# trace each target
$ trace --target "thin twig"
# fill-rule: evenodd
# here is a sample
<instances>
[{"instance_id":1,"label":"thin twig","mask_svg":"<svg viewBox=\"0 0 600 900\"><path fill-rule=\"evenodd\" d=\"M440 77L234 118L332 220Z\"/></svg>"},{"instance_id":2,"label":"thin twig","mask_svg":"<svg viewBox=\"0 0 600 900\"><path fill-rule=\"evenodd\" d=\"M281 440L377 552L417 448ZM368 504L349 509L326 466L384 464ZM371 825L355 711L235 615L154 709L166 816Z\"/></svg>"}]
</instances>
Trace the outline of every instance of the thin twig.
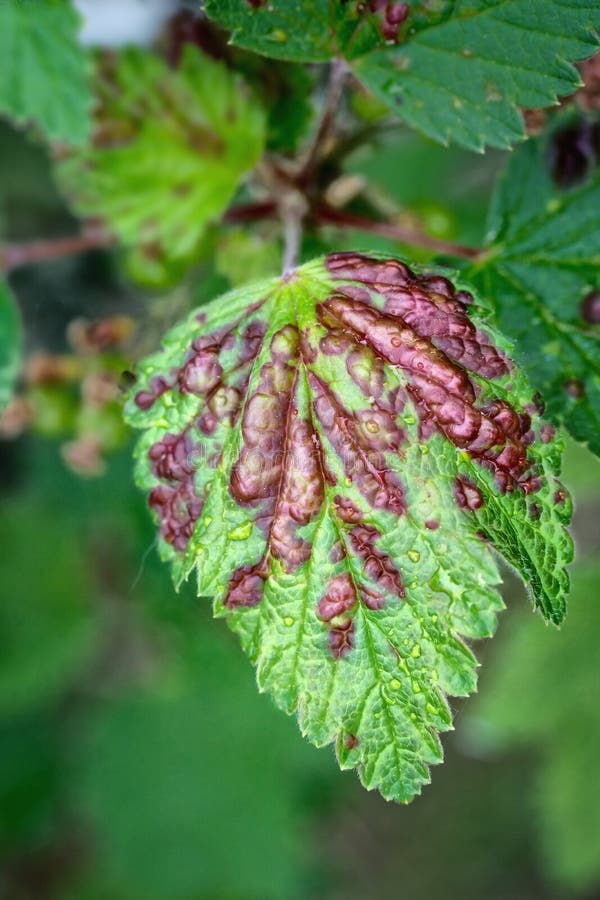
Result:
<instances>
[{"instance_id":1,"label":"thin twig","mask_svg":"<svg viewBox=\"0 0 600 900\"><path fill-rule=\"evenodd\" d=\"M387 237L400 242L424 247L440 253L460 258L475 260L479 259L482 254L480 250L440 239L419 231L415 229L391 222L382 222L324 205L319 205L315 212L315 220L322 224L329 224L344 228L351 228Z\"/></svg>"},{"instance_id":2,"label":"thin twig","mask_svg":"<svg viewBox=\"0 0 600 900\"><path fill-rule=\"evenodd\" d=\"M7 271L41 261L55 259L96 249L106 248L114 242L114 236L100 226L85 229L81 234L53 239L37 240L20 244L13 244L0 246L0 270Z\"/></svg>"},{"instance_id":3,"label":"thin twig","mask_svg":"<svg viewBox=\"0 0 600 900\"><path fill-rule=\"evenodd\" d=\"M302 241L303 221L308 209L307 202L303 195L298 192L291 192L282 197L279 206L279 212L283 228L284 244L284 250L282 268L282 272L285 277L297 267Z\"/></svg>"},{"instance_id":4,"label":"thin twig","mask_svg":"<svg viewBox=\"0 0 600 900\"><path fill-rule=\"evenodd\" d=\"M436 238L414 229L390 222L377 221L322 204L317 208L313 215L317 224L329 224L344 228L351 228L384 236L402 242L428 248L437 252L460 258L475 260L482 258L482 251ZM115 237L100 226L94 226L86 229L79 235L0 246L0 271L7 271L42 261L52 260L97 249L104 249L115 244ZM267 200L232 207L224 214L223 221L230 223L258 221L279 216L284 224L284 236L286 248L284 263L286 271L294 267L297 260L302 231L302 221L306 213L303 195L293 193L294 201L285 208L282 202Z\"/></svg>"},{"instance_id":5,"label":"thin twig","mask_svg":"<svg viewBox=\"0 0 600 900\"><path fill-rule=\"evenodd\" d=\"M282 267L283 275L289 274L297 265L301 241L302 230L301 223L301 219L297 216L288 216L283 219L284 233L284 251Z\"/></svg>"},{"instance_id":6,"label":"thin twig","mask_svg":"<svg viewBox=\"0 0 600 900\"><path fill-rule=\"evenodd\" d=\"M278 212L278 207L275 200L265 200L240 205L232 207L226 211L223 217L223 221L229 223L258 221L276 216Z\"/></svg>"},{"instance_id":7,"label":"thin twig","mask_svg":"<svg viewBox=\"0 0 600 900\"><path fill-rule=\"evenodd\" d=\"M50 239L42 239L16 244L0 245L0 271L8 271L38 262L52 260L97 249L104 249L113 245L116 241L116 237L100 225L86 227L81 234ZM274 200L266 200L232 207L224 214L223 221L230 223L255 221L276 216L278 212L278 206Z\"/></svg>"},{"instance_id":8,"label":"thin twig","mask_svg":"<svg viewBox=\"0 0 600 900\"><path fill-rule=\"evenodd\" d=\"M319 122L311 142L302 161L300 169L299 182L308 180L312 174L318 163L323 149L332 129L342 96L345 79L349 71L346 61L337 57L332 63L329 83L327 93Z\"/></svg>"}]
</instances>

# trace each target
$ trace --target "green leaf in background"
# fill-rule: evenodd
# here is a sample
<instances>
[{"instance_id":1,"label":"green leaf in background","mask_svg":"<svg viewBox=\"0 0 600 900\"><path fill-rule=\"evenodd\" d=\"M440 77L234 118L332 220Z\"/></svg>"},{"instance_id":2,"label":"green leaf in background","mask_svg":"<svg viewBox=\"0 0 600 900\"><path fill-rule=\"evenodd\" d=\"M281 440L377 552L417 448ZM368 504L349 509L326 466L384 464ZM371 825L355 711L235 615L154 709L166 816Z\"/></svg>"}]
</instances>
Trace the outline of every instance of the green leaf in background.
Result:
<instances>
[{"instance_id":1,"label":"green leaf in background","mask_svg":"<svg viewBox=\"0 0 600 900\"><path fill-rule=\"evenodd\" d=\"M208 0L207 13L232 32L232 43L256 52L289 60L322 61L339 55L353 62L353 69L362 82L410 125L445 144L452 142L481 152L485 146L509 147L526 134L518 107L542 107L554 104L559 96L571 94L580 83L579 75L570 62L591 56L599 45L592 32L600 26L600 8L590 0L479 0L431 3L389 3L384 9L376 3L332 3L327 0L276 0L272 2L241 0Z\"/></svg>"},{"instance_id":2,"label":"green leaf in background","mask_svg":"<svg viewBox=\"0 0 600 900\"><path fill-rule=\"evenodd\" d=\"M594 314L593 299L600 290L600 176L597 172L579 188L566 192L555 188L549 174L545 139L527 142L512 156L504 174L499 181L489 217L487 242L490 254L467 275L494 304L500 327L514 340L516 357L546 401L549 418L563 423L577 440L587 443L595 453L600 454L600 330L598 324L598 309Z\"/></svg>"},{"instance_id":3,"label":"green leaf in background","mask_svg":"<svg viewBox=\"0 0 600 900\"><path fill-rule=\"evenodd\" d=\"M225 28L231 30L231 43L269 57L308 62L322 62L339 55L351 60L378 48L397 43L423 29L444 21L451 13L456 0L414 0L410 4L377 0L362 2L333 2L327 0L225 0L207 0L206 13Z\"/></svg>"},{"instance_id":4,"label":"green leaf in background","mask_svg":"<svg viewBox=\"0 0 600 900\"><path fill-rule=\"evenodd\" d=\"M67 0L0 0L0 111L21 124L34 122L48 139L74 145L84 144L90 132L90 113L92 97L88 81L88 64L86 54L76 39L80 20Z\"/></svg>"},{"instance_id":5,"label":"green leaf in background","mask_svg":"<svg viewBox=\"0 0 600 900\"><path fill-rule=\"evenodd\" d=\"M21 343L21 333L20 320L14 299L6 283L0 280L0 411L5 407L11 398L13 386L19 367Z\"/></svg>"},{"instance_id":6,"label":"green leaf in background","mask_svg":"<svg viewBox=\"0 0 600 900\"><path fill-rule=\"evenodd\" d=\"M418 276L397 260L342 253L309 263L290 275L232 292L197 312L167 335L163 351L145 360L126 410L129 422L146 430L137 447L137 475L160 525L162 556L171 561L177 582L196 570L200 594L214 597L216 614L226 615L258 669L258 682L286 712L297 710L302 731L318 746L335 741L341 767L357 767L364 785L406 802L429 780L428 766L442 759L437 733L452 726L446 695L466 695L475 688L475 659L461 639L490 636L502 603L495 589L499 577L487 540L521 573L544 615L557 622L563 617L571 543L563 527L570 515L569 500L557 480L561 452L550 427L541 422L531 386L507 358L505 342L491 330L472 296L437 274Z\"/></svg>"},{"instance_id":7,"label":"green leaf in background","mask_svg":"<svg viewBox=\"0 0 600 900\"><path fill-rule=\"evenodd\" d=\"M153 259L177 261L193 256L208 224L222 215L242 178L258 161L265 141L265 116L239 77L188 44L178 69L173 70L151 53L133 49L99 62L98 89L101 101L97 114L93 145L70 157L60 166L59 177L79 214L104 218L109 226L129 247L143 246Z\"/></svg>"},{"instance_id":8,"label":"green leaf in background","mask_svg":"<svg viewBox=\"0 0 600 900\"><path fill-rule=\"evenodd\" d=\"M367 12L358 12L356 3L333 3L328 0L279 0L267 3L244 0L208 0L206 7L207 14L232 32L231 41L239 46L271 57L300 61L325 61L340 53L350 57L365 52L383 42L379 18Z\"/></svg>"},{"instance_id":9,"label":"green leaf in background","mask_svg":"<svg viewBox=\"0 0 600 900\"><path fill-rule=\"evenodd\" d=\"M478 716L473 719L473 740L485 750L521 747L534 752L538 763L538 775L532 786L538 828L547 871L566 888L579 892L592 888L600 879L600 780L595 777L600 741L600 707L598 703L598 635L600 631L600 576L597 565L588 564L573 570L573 584L569 615L561 632L539 629L526 617L516 615L491 667L476 709Z\"/></svg>"},{"instance_id":10,"label":"green leaf in background","mask_svg":"<svg viewBox=\"0 0 600 900\"><path fill-rule=\"evenodd\" d=\"M524 137L523 121L517 107L540 107L552 105L559 96L572 93L581 81L570 61L590 57L599 45L592 32L600 26L600 6L591 0L459 0L453 6L453 15L407 36L406 43L365 56L354 64L355 73L371 90L410 125L444 144L453 142L479 152L486 146L507 147Z\"/></svg>"}]
</instances>

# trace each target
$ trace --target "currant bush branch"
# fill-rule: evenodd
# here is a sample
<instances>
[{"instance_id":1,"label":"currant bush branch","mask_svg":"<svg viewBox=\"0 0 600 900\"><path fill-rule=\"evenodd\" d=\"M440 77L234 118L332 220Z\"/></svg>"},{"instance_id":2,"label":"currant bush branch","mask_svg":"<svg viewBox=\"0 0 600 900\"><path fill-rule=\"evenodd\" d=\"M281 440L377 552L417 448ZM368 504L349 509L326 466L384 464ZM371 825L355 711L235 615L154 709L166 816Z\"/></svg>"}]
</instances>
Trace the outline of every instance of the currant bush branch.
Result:
<instances>
[{"instance_id":1,"label":"currant bush branch","mask_svg":"<svg viewBox=\"0 0 600 900\"><path fill-rule=\"evenodd\" d=\"M116 237L101 225L95 224L84 228L80 234L52 239L38 239L26 242L0 245L0 271L6 272L32 264L87 252L91 250L105 249L116 244ZM273 217L277 214L277 202L269 200L233 206L223 217L223 221L229 223L241 223L262 220Z\"/></svg>"},{"instance_id":2,"label":"currant bush branch","mask_svg":"<svg viewBox=\"0 0 600 900\"><path fill-rule=\"evenodd\" d=\"M480 261L484 255L483 250L437 238L426 233L394 222L373 219L320 203L310 214L311 224L318 226L328 225L375 234L415 246L420 246L444 255L476 261ZM83 230L81 234L53 239L41 239L22 243L8 244L0 247L0 271L11 271L28 265L113 246L117 240L112 234L98 225ZM223 221L227 223L257 222L279 217L284 223L286 216L281 209L282 203L268 199L259 202L240 205L232 208L225 214Z\"/></svg>"},{"instance_id":3,"label":"currant bush branch","mask_svg":"<svg viewBox=\"0 0 600 900\"><path fill-rule=\"evenodd\" d=\"M309 182L320 162L321 156L334 127L336 115L342 98L345 82L350 70L345 60L337 58L332 62L330 77L327 93L319 121L312 140L301 162L298 180L300 184Z\"/></svg>"},{"instance_id":4,"label":"currant bush branch","mask_svg":"<svg viewBox=\"0 0 600 900\"><path fill-rule=\"evenodd\" d=\"M372 219L323 204L316 209L315 217L318 224L328 224L343 228L348 228L387 237L400 242L423 247L445 255L472 260L479 260L482 256L482 250L437 238L426 233L394 222Z\"/></svg>"},{"instance_id":5,"label":"currant bush branch","mask_svg":"<svg viewBox=\"0 0 600 900\"><path fill-rule=\"evenodd\" d=\"M52 239L40 239L18 244L8 244L0 247L0 271L10 271L30 264L77 254L96 249L103 249L114 243L114 238L104 227L95 225L84 229L80 234Z\"/></svg>"},{"instance_id":6,"label":"currant bush branch","mask_svg":"<svg viewBox=\"0 0 600 900\"><path fill-rule=\"evenodd\" d=\"M299 259L302 241L303 224L308 208L308 204L303 194L299 192L291 192L283 195L279 208L279 212L283 228L284 248L282 271L284 276L297 266Z\"/></svg>"}]
</instances>

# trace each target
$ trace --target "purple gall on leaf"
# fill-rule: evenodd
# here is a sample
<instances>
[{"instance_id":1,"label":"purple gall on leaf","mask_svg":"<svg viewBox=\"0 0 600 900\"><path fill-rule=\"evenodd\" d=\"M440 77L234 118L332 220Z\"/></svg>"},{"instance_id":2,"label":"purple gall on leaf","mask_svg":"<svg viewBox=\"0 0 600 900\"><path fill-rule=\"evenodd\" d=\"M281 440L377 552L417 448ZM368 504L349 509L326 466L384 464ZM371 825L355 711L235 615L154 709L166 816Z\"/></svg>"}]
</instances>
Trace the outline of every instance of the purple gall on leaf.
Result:
<instances>
[{"instance_id":1,"label":"purple gall on leaf","mask_svg":"<svg viewBox=\"0 0 600 900\"><path fill-rule=\"evenodd\" d=\"M443 758L438 733L452 727L446 696L464 696L474 690L476 661L464 640L491 636L502 602L495 588L500 580L491 548L495 548L522 576L538 609L554 623L563 618L572 546L565 527L570 517L570 500L559 481L560 447L553 429L541 419L540 400L510 357L508 344L491 326L486 310L465 284L455 284L441 273L418 273L400 260L340 252L302 266L284 277L231 292L195 313L166 336L163 349L143 362L126 410L131 424L145 431L137 447L138 481L146 491L159 528L161 554L172 563L177 583L195 572L199 594L213 597L216 615L226 616L256 666L258 682L284 710L297 713L302 732L318 746L335 741L341 767L357 768L364 785L396 800L409 801L429 779L429 766Z\"/></svg>"}]
</instances>

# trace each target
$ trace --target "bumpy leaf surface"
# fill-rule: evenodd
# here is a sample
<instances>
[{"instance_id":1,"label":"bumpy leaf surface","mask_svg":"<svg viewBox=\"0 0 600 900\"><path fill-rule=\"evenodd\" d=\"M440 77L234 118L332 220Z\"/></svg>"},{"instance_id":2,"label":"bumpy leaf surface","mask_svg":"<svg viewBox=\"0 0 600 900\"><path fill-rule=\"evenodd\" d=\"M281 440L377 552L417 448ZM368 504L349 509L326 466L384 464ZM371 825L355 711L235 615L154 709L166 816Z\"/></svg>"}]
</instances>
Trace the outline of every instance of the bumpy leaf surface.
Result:
<instances>
[{"instance_id":1,"label":"bumpy leaf surface","mask_svg":"<svg viewBox=\"0 0 600 900\"><path fill-rule=\"evenodd\" d=\"M515 352L534 385L541 391L546 401L549 418L563 422L576 439L587 443L595 453L600 454L600 176L597 171L585 184L570 192L558 191L549 176L545 141L528 141L513 157L499 182L490 213L488 233L489 257L468 274L494 303L501 328L515 340Z\"/></svg>"},{"instance_id":2,"label":"bumpy leaf surface","mask_svg":"<svg viewBox=\"0 0 600 900\"><path fill-rule=\"evenodd\" d=\"M103 217L124 243L130 246L144 245L151 259L183 259L192 255L208 223L220 216L229 203L242 176L255 165L264 147L264 113L239 79L219 63L199 54L196 48L187 45L178 69L173 70L151 53L130 49L113 62L110 58L99 63L98 87L101 102L96 112L94 144L66 160L58 175L80 214Z\"/></svg>"},{"instance_id":3,"label":"bumpy leaf surface","mask_svg":"<svg viewBox=\"0 0 600 900\"><path fill-rule=\"evenodd\" d=\"M539 107L552 105L558 96L572 93L580 82L577 72L569 62L591 56L598 47L592 29L600 27L600 6L590 0L478 0L470 2L456 0L451 17L417 33L402 46L378 52L358 61L355 70L362 80L409 124L442 143L454 142L471 149L482 150L485 145L507 147L524 136L523 121L517 107Z\"/></svg>"},{"instance_id":4,"label":"bumpy leaf surface","mask_svg":"<svg viewBox=\"0 0 600 900\"><path fill-rule=\"evenodd\" d=\"M499 581L488 540L520 571L545 616L561 621L572 545L563 527L570 514L568 497L558 482L559 452L552 427L540 421L538 401L469 294L438 275L417 275L400 261L343 253L307 264L289 276L228 294L196 313L166 336L163 350L145 361L127 411L130 423L146 430L138 445L138 477L159 523L161 549L179 581L196 570L200 594L214 597L216 614L227 616L257 668L260 688L271 692L280 708L298 713L301 729L317 746L335 741L341 766L358 767L362 781L388 797L408 801L429 778L428 765L442 760L437 732L452 725L446 695L467 695L475 686L475 658L461 639L490 636L501 601L494 587Z\"/></svg>"},{"instance_id":5,"label":"bumpy leaf surface","mask_svg":"<svg viewBox=\"0 0 600 900\"><path fill-rule=\"evenodd\" d=\"M8 287L4 282L0 281L0 412L9 401L19 364L21 340L21 332L19 316L16 305Z\"/></svg>"},{"instance_id":6,"label":"bumpy leaf surface","mask_svg":"<svg viewBox=\"0 0 600 900\"><path fill-rule=\"evenodd\" d=\"M66 0L45 0L41 3L30 0L0 0L0 113L5 113L19 123L34 122L49 139L76 145L86 142L90 129L91 92L88 84L88 69L85 51L77 42L78 17Z\"/></svg>"}]
</instances>

